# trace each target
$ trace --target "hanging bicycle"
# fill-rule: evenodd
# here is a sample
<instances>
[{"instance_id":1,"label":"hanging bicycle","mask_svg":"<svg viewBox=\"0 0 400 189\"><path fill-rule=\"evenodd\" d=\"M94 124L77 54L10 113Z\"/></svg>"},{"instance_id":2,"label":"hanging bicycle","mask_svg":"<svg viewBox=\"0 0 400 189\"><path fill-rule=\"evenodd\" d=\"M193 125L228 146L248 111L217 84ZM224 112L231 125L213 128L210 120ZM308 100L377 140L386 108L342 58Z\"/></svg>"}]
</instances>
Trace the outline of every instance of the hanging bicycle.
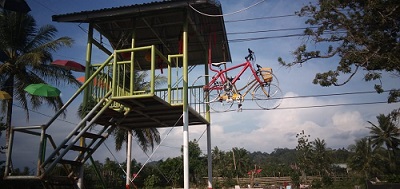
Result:
<instances>
[{"instance_id":1,"label":"hanging bicycle","mask_svg":"<svg viewBox=\"0 0 400 189\"><path fill-rule=\"evenodd\" d=\"M240 64L229 68L223 69L220 67L226 64L225 62L215 63L209 63L209 69L214 72L216 72L210 79L210 75L199 76L194 82L192 87L198 86L205 81L209 83L203 84L203 95L195 94L192 93L196 100L201 103L206 103L210 105L210 108L217 112L229 111L234 103L238 103L238 110L241 110L241 107L246 95L250 93L253 101L255 101L258 106L263 109L275 109L280 105L283 95L281 90L278 85L279 85L277 78L273 73L271 68L264 68L257 64L256 63L257 70L254 69L253 65L255 61L255 57L254 52L248 49L249 54L245 57L246 62ZM251 73L252 73L246 85L241 88L237 88L236 83L247 69L250 69ZM243 67L235 77L228 77L226 72ZM218 70L213 68L218 66ZM198 96L202 96L200 100Z\"/></svg>"}]
</instances>

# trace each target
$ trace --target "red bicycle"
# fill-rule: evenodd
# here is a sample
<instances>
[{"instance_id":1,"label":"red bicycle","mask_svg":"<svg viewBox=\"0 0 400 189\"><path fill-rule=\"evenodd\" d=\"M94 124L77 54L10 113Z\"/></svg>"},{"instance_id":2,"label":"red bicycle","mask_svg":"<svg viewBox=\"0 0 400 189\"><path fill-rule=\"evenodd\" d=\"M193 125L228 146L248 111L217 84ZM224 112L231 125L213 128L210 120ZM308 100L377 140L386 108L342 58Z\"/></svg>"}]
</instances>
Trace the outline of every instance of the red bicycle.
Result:
<instances>
[{"instance_id":1,"label":"red bicycle","mask_svg":"<svg viewBox=\"0 0 400 189\"><path fill-rule=\"evenodd\" d=\"M238 110L240 110L247 94L251 92L252 100L255 101L258 106L263 109L276 109L281 103L283 94L278 85L279 85L277 78L273 73L271 68L262 68L260 65L256 64L257 70L254 69L253 65L255 61L255 53L248 48L249 54L245 57L246 62L240 64L226 69L222 69L221 66L226 64L226 62L214 63L209 63L209 69L217 73L210 78L208 75L198 77L193 84L193 87L197 86L204 81L210 81L203 85L203 95L193 94L197 99L199 95L203 97L198 100L202 103L208 103L213 111L220 112L229 111L234 103L238 103ZM246 85L241 88L237 88L236 83L247 69L250 69L251 73L252 73ZM234 77L229 77L227 73L232 70L240 68L241 66L242 68L238 74ZM213 66L219 68L218 70L213 68Z\"/></svg>"}]
</instances>

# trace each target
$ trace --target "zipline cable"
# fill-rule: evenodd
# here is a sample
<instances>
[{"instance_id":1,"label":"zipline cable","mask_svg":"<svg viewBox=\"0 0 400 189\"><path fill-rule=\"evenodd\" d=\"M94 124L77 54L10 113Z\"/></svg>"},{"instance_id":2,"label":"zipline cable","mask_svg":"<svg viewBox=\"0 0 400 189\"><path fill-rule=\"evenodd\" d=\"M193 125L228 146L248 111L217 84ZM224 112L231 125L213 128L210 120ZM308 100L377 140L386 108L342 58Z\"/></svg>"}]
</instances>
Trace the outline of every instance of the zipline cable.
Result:
<instances>
[{"instance_id":1,"label":"zipline cable","mask_svg":"<svg viewBox=\"0 0 400 189\"><path fill-rule=\"evenodd\" d=\"M202 12L196 9L191 5L189 4L190 5L188 6L196 12L202 15L210 17L222 17L231 15L239 13L247 10L265 1L266 0L263 0L259 1L254 4L239 10L231 13L219 15L213 15Z\"/></svg>"},{"instance_id":2,"label":"zipline cable","mask_svg":"<svg viewBox=\"0 0 400 189\"><path fill-rule=\"evenodd\" d=\"M145 162L136 174L131 180L132 183L137 177L144 167L148 162L160 146L162 143L170 133L176 126L178 123L181 118L182 120L183 115L182 113L179 119L178 119L168 132L160 142L150 155L150 156Z\"/></svg>"}]
</instances>

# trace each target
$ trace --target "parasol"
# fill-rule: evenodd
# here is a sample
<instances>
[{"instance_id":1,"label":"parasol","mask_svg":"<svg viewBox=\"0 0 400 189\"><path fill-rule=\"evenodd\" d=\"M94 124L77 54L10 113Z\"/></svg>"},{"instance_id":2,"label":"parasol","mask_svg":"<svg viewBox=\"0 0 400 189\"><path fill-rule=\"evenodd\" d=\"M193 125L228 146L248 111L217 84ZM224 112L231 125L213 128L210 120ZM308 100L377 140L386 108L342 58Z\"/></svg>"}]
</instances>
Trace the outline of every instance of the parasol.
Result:
<instances>
[{"instance_id":1,"label":"parasol","mask_svg":"<svg viewBox=\"0 0 400 189\"><path fill-rule=\"evenodd\" d=\"M48 97L57 97L60 95L61 91L58 89L50 85L42 83L38 83L40 84L31 84L27 86L24 90L30 94L32 95Z\"/></svg>"},{"instance_id":2,"label":"parasol","mask_svg":"<svg viewBox=\"0 0 400 189\"><path fill-rule=\"evenodd\" d=\"M85 72L85 66L81 65L81 64L74 61L68 60L56 60L51 63L51 64L55 66L61 67L65 69L79 72Z\"/></svg>"},{"instance_id":3,"label":"parasol","mask_svg":"<svg viewBox=\"0 0 400 189\"><path fill-rule=\"evenodd\" d=\"M12 99L12 98L9 93L8 93L4 91L0 91L0 99L3 100L7 100Z\"/></svg>"},{"instance_id":4,"label":"parasol","mask_svg":"<svg viewBox=\"0 0 400 189\"><path fill-rule=\"evenodd\" d=\"M107 82L101 79L94 78L92 81L93 82L93 86L94 86L102 88L109 88ZM82 76L75 79L78 79L76 80L82 83L85 83L86 79L85 80L85 76Z\"/></svg>"}]
</instances>

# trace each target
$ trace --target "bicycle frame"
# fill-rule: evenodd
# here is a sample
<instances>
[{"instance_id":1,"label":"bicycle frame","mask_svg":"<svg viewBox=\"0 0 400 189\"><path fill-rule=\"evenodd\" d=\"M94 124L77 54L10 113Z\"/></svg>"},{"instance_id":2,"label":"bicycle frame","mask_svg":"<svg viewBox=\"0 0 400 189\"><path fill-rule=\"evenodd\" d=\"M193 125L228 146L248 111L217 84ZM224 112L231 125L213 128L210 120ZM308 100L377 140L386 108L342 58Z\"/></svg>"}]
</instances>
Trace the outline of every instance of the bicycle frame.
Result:
<instances>
[{"instance_id":1,"label":"bicycle frame","mask_svg":"<svg viewBox=\"0 0 400 189\"><path fill-rule=\"evenodd\" d=\"M237 75L232 79L231 83L235 86L236 81L238 80L249 67L255 79L260 84L262 84L263 83L257 75L257 72L253 67L250 61L248 60L246 60L246 62L240 64L226 69L221 70L217 70L213 68L211 62L209 65L209 69L215 72L217 72L212 78L207 85L206 85L208 89L213 90L220 90L223 88L223 84L225 84L228 80L227 76L226 78L226 73L229 71L242 67L243 67ZM220 80L222 85L218 86L214 85L214 84L219 78Z\"/></svg>"}]
</instances>

